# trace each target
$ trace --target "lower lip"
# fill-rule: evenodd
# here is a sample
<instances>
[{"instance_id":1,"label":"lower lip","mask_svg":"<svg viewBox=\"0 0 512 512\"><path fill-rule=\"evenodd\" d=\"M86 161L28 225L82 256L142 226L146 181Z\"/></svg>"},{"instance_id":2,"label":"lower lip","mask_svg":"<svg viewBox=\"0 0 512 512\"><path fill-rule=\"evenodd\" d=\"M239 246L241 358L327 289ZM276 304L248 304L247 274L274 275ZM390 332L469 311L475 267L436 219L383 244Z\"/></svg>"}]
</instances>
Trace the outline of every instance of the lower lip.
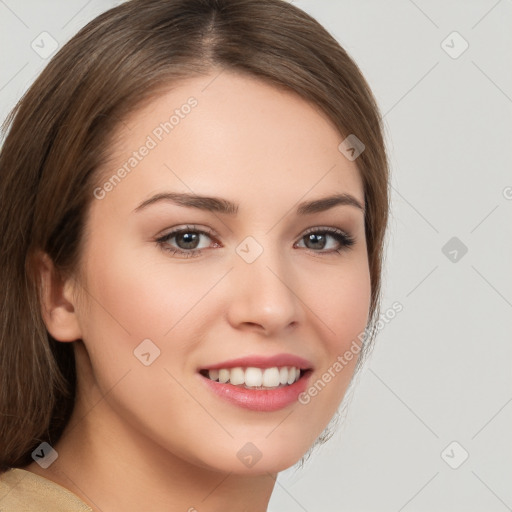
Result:
<instances>
[{"instance_id":1,"label":"lower lip","mask_svg":"<svg viewBox=\"0 0 512 512\"><path fill-rule=\"evenodd\" d=\"M265 412L277 411L297 402L300 394L305 391L311 372L308 370L300 379L293 384L274 389L265 390L249 389L229 384L221 383L200 375L201 379L206 383L213 392L222 398L240 407L256 411Z\"/></svg>"}]
</instances>

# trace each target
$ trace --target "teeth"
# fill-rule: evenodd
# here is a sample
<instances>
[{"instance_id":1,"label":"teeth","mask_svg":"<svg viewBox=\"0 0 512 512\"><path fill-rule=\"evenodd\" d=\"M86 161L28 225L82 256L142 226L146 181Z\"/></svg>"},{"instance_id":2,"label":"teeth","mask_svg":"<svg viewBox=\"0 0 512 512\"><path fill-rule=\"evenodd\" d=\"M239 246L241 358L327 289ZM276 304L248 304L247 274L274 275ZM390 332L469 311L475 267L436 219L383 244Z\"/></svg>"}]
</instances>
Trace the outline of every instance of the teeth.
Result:
<instances>
[{"instance_id":1,"label":"teeth","mask_svg":"<svg viewBox=\"0 0 512 512\"><path fill-rule=\"evenodd\" d=\"M232 369L231 368L229 380L231 384L236 385L244 384L244 372L243 368L237 367Z\"/></svg>"},{"instance_id":2,"label":"teeth","mask_svg":"<svg viewBox=\"0 0 512 512\"><path fill-rule=\"evenodd\" d=\"M288 378L287 382L290 386L294 381L295 383L296 371L295 367L291 367L288 372Z\"/></svg>"},{"instance_id":3,"label":"teeth","mask_svg":"<svg viewBox=\"0 0 512 512\"><path fill-rule=\"evenodd\" d=\"M247 388L267 388L271 389L292 384L300 378L300 369L295 367L276 367L264 369L253 367L243 368L239 367L228 369L216 369L208 371L208 377L212 380L239 386L244 386Z\"/></svg>"},{"instance_id":4,"label":"teeth","mask_svg":"<svg viewBox=\"0 0 512 512\"><path fill-rule=\"evenodd\" d=\"M263 374L262 385L265 387L275 387L279 386L280 382L279 377L279 369L276 367L270 368L264 370Z\"/></svg>"},{"instance_id":5,"label":"teeth","mask_svg":"<svg viewBox=\"0 0 512 512\"><path fill-rule=\"evenodd\" d=\"M245 372L245 385L249 387L261 387L263 378L263 373L261 369L252 367L248 367Z\"/></svg>"}]
</instances>

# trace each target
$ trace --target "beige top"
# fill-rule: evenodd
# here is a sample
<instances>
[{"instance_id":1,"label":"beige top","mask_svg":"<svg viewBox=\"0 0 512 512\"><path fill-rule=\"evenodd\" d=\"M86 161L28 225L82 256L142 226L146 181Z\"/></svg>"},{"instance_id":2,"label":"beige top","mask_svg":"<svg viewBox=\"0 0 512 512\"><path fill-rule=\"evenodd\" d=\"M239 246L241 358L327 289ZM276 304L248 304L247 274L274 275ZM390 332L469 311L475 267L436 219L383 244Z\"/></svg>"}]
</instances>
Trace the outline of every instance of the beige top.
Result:
<instances>
[{"instance_id":1,"label":"beige top","mask_svg":"<svg viewBox=\"0 0 512 512\"><path fill-rule=\"evenodd\" d=\"M52 481L28 471L18 468L14 468L0 474L0 511L5 512L92 512L91 508L70 491Z\"/></svg>"}]
</instances>

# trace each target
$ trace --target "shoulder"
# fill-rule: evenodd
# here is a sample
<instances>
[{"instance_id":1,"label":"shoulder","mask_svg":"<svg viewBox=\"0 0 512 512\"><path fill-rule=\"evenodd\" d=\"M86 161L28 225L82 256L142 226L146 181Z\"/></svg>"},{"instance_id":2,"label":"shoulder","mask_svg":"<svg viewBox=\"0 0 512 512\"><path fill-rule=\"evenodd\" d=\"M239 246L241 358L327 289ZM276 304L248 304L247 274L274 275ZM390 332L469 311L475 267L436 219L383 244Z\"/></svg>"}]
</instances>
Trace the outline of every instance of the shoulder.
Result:
<instances>
[{"instance_id":1,"label":"shoulder","mask_svg":"<svg viewBox=\"0 0 512 512\"><path fill-rule=\"evenodd\" d=\"M92 512L91 508L70 491L52 481L28 471L18 468L14 468L0 474L0 511L6 512Z\"/></svg>"}]
</instances>

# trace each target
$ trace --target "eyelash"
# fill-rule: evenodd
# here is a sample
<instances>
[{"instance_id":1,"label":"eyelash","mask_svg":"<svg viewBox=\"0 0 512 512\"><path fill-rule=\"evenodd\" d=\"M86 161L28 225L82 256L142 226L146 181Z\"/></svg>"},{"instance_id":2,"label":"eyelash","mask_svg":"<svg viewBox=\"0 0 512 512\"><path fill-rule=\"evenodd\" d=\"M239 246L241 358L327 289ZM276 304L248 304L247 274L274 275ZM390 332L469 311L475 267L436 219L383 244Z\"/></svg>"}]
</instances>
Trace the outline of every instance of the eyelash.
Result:
<instances>
[{"instance_id":1,"label":"eyelash","mask_svg":"<svg viewBox=\"0 0 512 512\"><path fill-rule=\"evenodd\" d=\"M172 254L187 258L200 256L205 249L196 249L184 250L174 247L169 247L168 242L171 239L182 233L195 233L208 236L210 238L214 238L213 233L202 229L198 229L193 226L185 226L187 227L177 229L155 240L158 246L163 250ZM328 227L321 227L319 228L313 228L309 230L301 236L300 240L302 240L307 236L313 234L328 234L341 244L340 249L322 250L318 251L305 247L309 252L323 254L327 254L331 255L335 253L340 254L342 251L350 249L356 242L355 238L348 234L336 228Z\"/></svg>"}]
</instances>

